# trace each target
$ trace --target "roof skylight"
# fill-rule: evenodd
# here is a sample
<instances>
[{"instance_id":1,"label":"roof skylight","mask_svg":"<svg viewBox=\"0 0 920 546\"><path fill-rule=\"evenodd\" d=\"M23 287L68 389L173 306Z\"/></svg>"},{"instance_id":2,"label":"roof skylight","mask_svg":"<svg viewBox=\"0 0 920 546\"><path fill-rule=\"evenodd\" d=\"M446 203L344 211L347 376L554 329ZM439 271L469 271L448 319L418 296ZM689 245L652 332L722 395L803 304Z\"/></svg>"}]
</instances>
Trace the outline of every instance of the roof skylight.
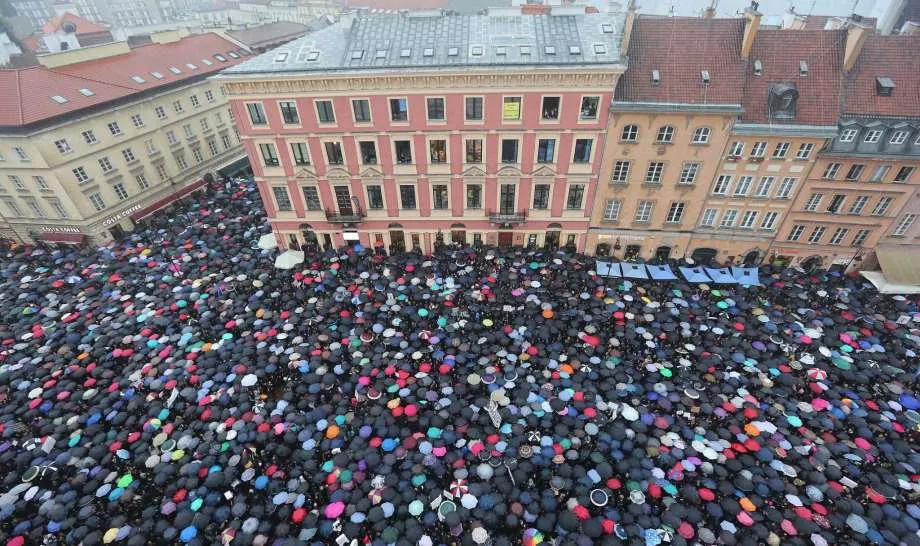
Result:
<instances>
[{"instance_id":1,"label":"roof skylight","mask_svg":"<svg viewBox=\"0 0 920 546\"><path fill-rule=\"evenodd\" d=\"M51 99L52 100L59 104L64 104L70 102L64 97L59 95L55 95L50 97Z\"/></svg>"}]
</instances>

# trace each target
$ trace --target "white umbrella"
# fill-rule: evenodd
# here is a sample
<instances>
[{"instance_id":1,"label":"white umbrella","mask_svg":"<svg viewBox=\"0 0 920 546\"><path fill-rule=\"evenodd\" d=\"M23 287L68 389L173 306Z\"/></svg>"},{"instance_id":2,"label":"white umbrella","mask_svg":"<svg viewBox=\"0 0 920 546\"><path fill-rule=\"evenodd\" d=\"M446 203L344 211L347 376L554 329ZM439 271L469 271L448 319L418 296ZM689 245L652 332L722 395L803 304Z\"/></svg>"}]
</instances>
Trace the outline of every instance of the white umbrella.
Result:
<instances>
[{"instance_id":1,"label":"white umbrella","mask_svg":"<svg viewBox=\"0 0 920 546\"><path fill-rule=\"evenodd\" d=\"M271 233L261 236L257 244L258 248L265 250L271 250L277 248L278 246L277 240L274 234Z\"/></svg>"},{"instance_id":2,"label":"white umbrella","mask_svg":"<svg viewBox=\"0 0 920 546\"><path fill-rule=\"evenodd\" d=\"M290 251L290 250L281 254L276 258L275 267L281 269L292 269L297 265L303 263L305 258L303 252L297 251Z\"/></svg>"}]
</instances>

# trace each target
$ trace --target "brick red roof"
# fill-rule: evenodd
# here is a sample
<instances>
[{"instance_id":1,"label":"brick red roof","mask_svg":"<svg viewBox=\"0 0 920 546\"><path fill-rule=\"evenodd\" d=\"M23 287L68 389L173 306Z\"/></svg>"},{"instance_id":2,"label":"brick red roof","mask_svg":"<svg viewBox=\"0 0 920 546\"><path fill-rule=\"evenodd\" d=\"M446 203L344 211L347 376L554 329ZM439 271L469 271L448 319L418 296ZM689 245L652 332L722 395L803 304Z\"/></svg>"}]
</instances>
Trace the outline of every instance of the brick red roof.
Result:
<instances>
[{"instance_id":1,"label":"brick red roof","mask_svg":"<svg viewBox=\"0 0 920 546\"><path fill-rule=\"evenodd\" d=\"M215 34L201 34L187 37L177 42L166 44L150 44L136 48L125 54L58 67L53 69L42 66L10 70L0 70L0 126L23 126L146 91L198 77L204 74L212 74L244 60L230 57L229 52L238 50L238 46ZM60 105L49 97L57 95L64 97L68 102ZM137 74L146 83L138 83L131 78ZM94 95L84 96L80 89L89 89ZM227 62L216 60L215 54L221 54ZM161 80L151 75L155 71L163 75ZM180 74L173 74L171 67L179 68ZM206 65L202 59L208 59L213 65ZM186 63L195 65L196 69L190 69Z\"/></svg>"},{"instance_id":2,"label":"brick red roof","mask_svg":"<svg viewBox=\"0 0 920 546\"><path fill-rule=\"evenodd\" d=\"M723 19L638 17L633 26L628 52L628 70L619 80L614 100L665 103L700 104L741 104L745 64L740 55L743 23L741 19ZM709 71L711 82L708 86L702 83L701 70ZM654 86L652 82L652 69L660 72L660 83Z\"/></svg>"},{"instance_id":3,"label":"brick red roof","mask_svg":"<svg viewBox=\"0 0 920 546\"><path fill-rule=\"evenodd\" d=\"M836 18L839 19L839 17L816 15L810 15L805 17L805 25L804 30L823 30L829 20ZM863 17L861 20L861 24L874 29L877 24L877 19L872 17Z\"/></svg>"},{"instance_id":4,"label":"brick red roof","mask_svg":"<svg viewBox=\"0 0 920 546\"><path fill-rule=\"evenodd\" d=\"M767 104L769 84L780 83L790 83L795 85L799 95L795 120L772 120L777 123L804 125L836 125L840 110L842 93L842 59L846 36L846 30L794 30L760 29L755 39L750 56L744 88L744 111L742 118L744 122L770 123ZM763 65L763 75L755 76L750 64L759 59ZM800 76L800 61L806 61L808 68L808 76Z\"/></svg>"},{"instance_id":5,"label":"brick red roof","mask_svg":"<svg viewBox=\"0 0 920 546\"><path fill-rule=\"evenodd\" d=\"M850 114L862 114L900 117L905 116L916 117L920 116L920 35L894 35L886 36L873 34L867 37L856 63L846 78L846 90L844 112ZM887 77L893 80L895 87L893 94L888 97L878 96L876 89L876 77Z\"/></svg>"},{"instance_id":6,"label":"brick red roof","mask_svg":"<svg viewBox=\"0 0 920 546\"><path fill-rule=\"evenodd\" d=\"M109 29L105 26L93 22L66 11L63 15L52 18L42 27L42 32L46 34L51 34L63 30L66 23L72 24L75 29L74 34L80 35L107 32Z\"/></svg>"},{"instance_id":7,"label":"brick red roof","mask_svg":"<svg viewBox=\"0 0 920 546\"><path fill-rule=\"evenodd\" d=\"M363 8L387 10L404 10L446 9L448 6L448 0L345 0L346 7L355 8Z\"/></svg>"}]
</instances>

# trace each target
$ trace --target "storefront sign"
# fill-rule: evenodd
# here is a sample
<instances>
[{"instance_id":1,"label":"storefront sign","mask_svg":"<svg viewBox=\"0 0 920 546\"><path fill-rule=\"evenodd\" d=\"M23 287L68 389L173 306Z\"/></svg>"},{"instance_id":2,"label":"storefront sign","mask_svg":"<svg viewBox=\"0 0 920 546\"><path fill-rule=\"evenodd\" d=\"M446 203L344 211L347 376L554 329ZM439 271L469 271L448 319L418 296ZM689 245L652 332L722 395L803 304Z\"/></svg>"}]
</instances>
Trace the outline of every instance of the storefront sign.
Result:
<instances>
[{"instance_id":1,"label":"storefront sign","mask_svg":"<svg viewBox=\"0 0 920 546\"><path fill-rule=\"evenodd\" d=\"M358 241L359 239L359 234L356 232L343 232L343 237L345 241Z\"/></svg>"},{"instance_id":2,"label":"storefront sign","mask_svg":"<svg viewBox=\"0 0 920 546\"><path fill-rule=\"evenodd\" d=\"M599 240L603 240L603 241L619 239L622 241L642 241L647 238L642 236L626 235L600 234L599 234L597 238Z\"/></svg>"},{"instance_id":3,"label":"storefront sign","mask_svg":"<svg viewBox=\"0 0 920 546\"><path fill-rule=\"evenodd\" d=\"M40 230L44 232L59 233L70 233L81 234L82 232L79 227L69 226L41 226Z\"/></svg>"},{"instance_id":4,"label":"storefront sign","mask_svg":"<svg viewBox=\"0 0 920 546\"><path fill-rule=\"evenodd\" d=\"M833 265L847 265L852 261L855 256L855 255L851 256L847 256L837 257L833 260Z\"/></svg>"},{"instance_id":5,"label":"storefront sign","mask_svg":"<svg viewBox=\"0 0 920 546\"><path fill-rule=\"evenodd\" d=\"M138 204L122 211L116 215L107 219L102 222L102 226L107 227L129 216L134 212L139 210L143 207L139 204Z\"/></svg>"},{"instance_id":6,"label":"storefront sign","mask_svg":"<svg viewBox=\"0 0 920 546\"><path fill-rule=\"evenodd\" d=\"M783 254L792 255L796 255L800 254L800 250L796 249L780 248L776 248L775 251L776 253Z\"/></svg>"}]
</instances>

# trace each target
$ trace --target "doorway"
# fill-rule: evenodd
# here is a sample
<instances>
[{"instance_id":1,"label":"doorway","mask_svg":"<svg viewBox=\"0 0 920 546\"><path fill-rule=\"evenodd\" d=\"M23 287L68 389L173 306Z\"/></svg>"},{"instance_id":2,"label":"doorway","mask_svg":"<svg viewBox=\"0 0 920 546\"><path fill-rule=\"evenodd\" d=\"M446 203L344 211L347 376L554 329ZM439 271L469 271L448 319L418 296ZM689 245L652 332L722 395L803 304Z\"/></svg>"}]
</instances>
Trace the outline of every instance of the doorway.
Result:
<instances>
[{"instance_id":1,"label":"doorway","mask_svg":"<svg viewBox=\"0 0 920 546\"><path fill-rule=\"evenodd\" d=\"M498 234L498 246L502 248L507 248L513 246L513 241L514 233L511 231L500 231Z\"/></svg>"},{"instance_id":2,"label":"doorway","mask_svg":"<svg viewBox=\"0 0 920 546\"><path fill-rule=\"evenodd\" d=\"M317 237L311 226L308 224L301 224L300 227L303 242L300 246L301 250L308 252L316 252L318 249L318 242Z\"/></svg>"},{"instance_id":3,"label":"doorway","mask_svg":"<svg viewBox=\"0 0 920 546\"><path fill-rule=\"evenodd\" d=\"M544 248L549 251L554 251L559 248L560 238L560 232L557 230L552 230L546 232L544 243Z\"/></svg>"},{"instance_id":4,"label":"doorway","mask_svg":"<svg viewBox=\"0 0 920 546\"><path fill-rule=\"evenodd\" d=\"M577 235L573 234L568 234L566 240L565 249L569 252L575 252L577 248Z\"/></svg>"},{"instance_id":5,"label":"doorway","mask_svg":"<svg viewBox=\"0 0 920 546\"><path fill-rule=\"evenodd\" d=\"M451 231L451 239L452 243L463 246L466 246L466 231L461 229L456 229Z\"/></svg>"},{"instance_id":6,"label":"doorway","mask_svg":"<svg viewBox=\"0 0 920 546\"><path fill-rule=\"evenodd\" d=\"M334 191L339 213L344 216L349 216L353 215L353 211L349 186L335 186Z\"/></svg>"},{"instance_id":7,"label":"doorway","mask_svg":"<svg viewBox=\"0 0 920 546\"><path fill-rule=\"evenodd\" d=\"M692 253L691 258L696 264L704 265L708 265L715 259L718 254L718 250L710 248L698 248Z\"/></svg>"},{"instance_id":8,"label":"doorway","mask_svg":"<svg viewBox=\"0 0 920 546\"><path fill-rule=\"evenodd\" d=\"M623 260L634 260L638 258L641 252L641 246L633 244L626 246Z\"/></svg>"},{"instance_id":9,"label":"doorway","mask_svg":"<svg viewBox=\"0 0 920 546\"><path fill-rule=\"evenodd\" d=\"M666 262L670 258L671 250L672 250L670 246L659 246L656 250L655 255L655 259L662 262Z\"/></svg>"},{"instance_id":10,"label":"doorway","mask_svg":"<svg viewBox=\"0 0 920 546\"><path fill-rule=\"evenodd\" d=\"M111 235L115 240L120 242L124 238L126 231L118 224L116 224L110 228L109 231Z\"/></svg>"},{"instance_id":11,"label":"doorway","mask_svg":"<svg viewBox=\"0 0 920 546\"><path fill-rule=\"evenodd\" d=\"M516 188L515 184L502 184L500 190L499 209L499 213L505 215L511 215L515 213L516 205Z\"/></svg>"},{"instance_id":12,"label":"doorway","mask_svg":"<svg viewBox=\"0 0 920 546\"><path fill-rule=\"evenodd\" d=\"M400 230L390 230L389 232L390 240L391 244L390 245L391 253L400 253L405 252L406 248L404 231Z\"/></svg>"},{"instance_id":13,"label":"doorway","mask_svg":"<svg viewBox=\"0 0 920 546\"><path fill-rule=\"evenodd\" d=\"M323 233L323 239L324 243L323 244L324 250L327 250L334 249L334 246L331 234L327 233Z\"/></svg>"},{"instance_id":14,"label":"doorway","mask_svg":"<svg viewBox=\"0 0 920 546\"><path fill-rule=\"evenodd\" d=\"M611 245L608 243L601 243L596 246L595 256L600 257L607 257L610 255Z\"/></svg>"},{"instance_id":15,"label":"doorway","mask_svg":"<svg viewBox=\"0 0 920 546\"><path fill-rule=\"evenodd\" d=\"M809 273L812 273L821 268L823 263L823 258L820 256L811 256L802 263L800 267L805 271Z\"/></svg>"},{"instance_id":16,"label":"doorway","mask_svg":"<svg viewBox=\"0 0 920 546\"><path fill-rule=\"evenodd\" d=\"M743 262L742 262L744 266L753 267L759 265L761 259L761 255L760 251L755 249L748 252L744 257Z\"/></svg>"}]
</instances>

